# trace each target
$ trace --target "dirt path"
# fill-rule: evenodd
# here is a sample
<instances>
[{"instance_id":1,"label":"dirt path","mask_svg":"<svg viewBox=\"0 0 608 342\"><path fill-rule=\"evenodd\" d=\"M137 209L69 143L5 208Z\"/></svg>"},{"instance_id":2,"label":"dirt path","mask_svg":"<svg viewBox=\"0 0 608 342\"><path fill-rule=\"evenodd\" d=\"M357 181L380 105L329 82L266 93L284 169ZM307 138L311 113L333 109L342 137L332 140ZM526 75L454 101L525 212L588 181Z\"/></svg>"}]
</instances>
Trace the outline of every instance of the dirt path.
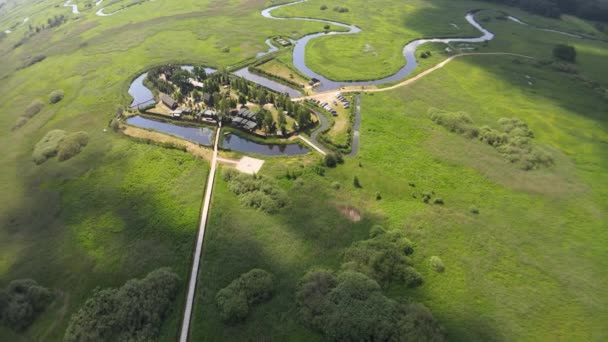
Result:
<instances>
[{"instance_id":1,"label":"dirt path","mask_svg":"<svg viewBox=\"0 0 608 342\"><path fill-rule=\"evenodd\" d=\"M519 57L530 59L534 59L534 57L519 54L502 52L490 52L486 53L464 53L452 56L431 68L413 77L392 86L384 88L365 88L365 86L344 87L340 89L323 92L314 95L302 97L294 98L293 101L300 101L308 99L314 99L318 97L330 95L334 96L339 93L358 92L381 92L388 91L411 84L430 74L435 71L439 70L452 61L457 58L468 56L499 55Z\"/></svg>"}]
</instances>

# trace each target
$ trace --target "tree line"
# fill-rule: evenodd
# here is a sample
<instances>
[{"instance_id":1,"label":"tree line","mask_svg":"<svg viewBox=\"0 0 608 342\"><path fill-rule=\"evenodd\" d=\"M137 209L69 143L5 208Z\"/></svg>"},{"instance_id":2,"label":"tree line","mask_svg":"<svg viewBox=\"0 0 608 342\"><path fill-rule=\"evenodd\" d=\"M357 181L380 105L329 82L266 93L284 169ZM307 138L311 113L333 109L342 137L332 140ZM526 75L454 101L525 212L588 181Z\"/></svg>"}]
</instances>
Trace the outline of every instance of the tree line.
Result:
<instances>
[{"instance_id":1,"label":"tree line","mask_svg":"<svg viewBox=\"0 0 608 342\"><path fill-rule=\"evenodd\" d=\"M531 13L554 18L558 18L563 14L571 14L586 19L598 21L608 22L608 1L602 0L483 0L490 2L499 3L520 8Z\"/></svg>"}]
</instances>

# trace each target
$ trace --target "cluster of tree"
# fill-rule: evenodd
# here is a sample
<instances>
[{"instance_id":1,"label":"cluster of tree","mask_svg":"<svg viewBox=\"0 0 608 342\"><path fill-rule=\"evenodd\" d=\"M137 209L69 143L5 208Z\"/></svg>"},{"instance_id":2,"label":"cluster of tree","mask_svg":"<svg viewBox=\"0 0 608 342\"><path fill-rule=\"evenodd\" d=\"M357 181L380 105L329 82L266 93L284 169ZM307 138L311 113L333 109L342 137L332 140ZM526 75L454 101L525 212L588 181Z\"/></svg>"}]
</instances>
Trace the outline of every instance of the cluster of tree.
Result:
<instances>
[{"instance_id":1,"label":"cluster of tree","mask_svg":"<svg viewBox=\"0 0 608 342\"><path fill-rule=\"evenodd\" d=\"M165 267L152 272L142 279L131 279L120 288L97 290L91 298L87 300L83 307L72 316L65 337L65 341L147 341L156 339L165 318L170 309L179 289L179 280L178 276Z\"/></svg>"},{"instance_id":2,"label":"cluster of tree","mask_svg":"<svg viewBox=\"0 0 608 342\"><path fill-rule=\"evenodd\" d=\"M274 213L287 205L287 196L283 190L271 179L264 176L243 174L231 169L226 169L223 174L224 181L229 182L229 186L232 191L239 196L242 205L258 209L268 213Z\"/></svg>"},{"instance_id":3,"label":"cluster of tree","mask_svg":"<svg viewBox=\"0 0 608 342\"><path fill-rule=\"evenodd\" d=\"M429 111L432 120L445 127L451 131L470 138L476 138L492 146L508 160L512 163L517 164L524 170L530 170L553 165L554 161L551 155L537 146L533 144L534 135L526 123L517 118L502 118L498 120L499 129L495 129L488 126L477 128L468 114L464 113L453 113L440 110L432 107Z\"/></svg>"},{"instance_id":4,"label":"cluster of tree","mask_svg":"<svg viewBox=\"0 0 608 342\"><path fill-rule=\"evenodd\" d=\"M5 326L15 331L21 331L31 325L39 313L45 309L51 301L53 296L50 290L37 284L37 282L31 279L12 280L5 289L0 289L0 323Z\"/></svg>"},{"instance_id":5,"label":"cluster of tree","mask_svg":"<svg viewBox=\"0 0 608 342\"><path fill-rule=\"evenodd\" d=\"M266 271L261 269L253 269L248 272L243 274L217 293L216 298L216 303L219 310L221 319L227 323L236 323L244 320L247 316L251 306L268 300L272 297L274 289L274 279L273 275Z\"/></svg>"},{"instance_id":6,"label":"cluster of tree","mask_svg":"<svg viewBox=\"0 0 608 342\"><path fill-rule=\"evenodd\" d=\"M155 67L148 71L146 81L151 83L154 88L161 92L169 94L173 94L175 90L173 85L167 81L180 67L173 65L165 65L161 66ZM165 77L161 77L162 74Z\"/></svg>"},{"instance_id":7,"label":"cluster of tree","mask_svg":"<svg viewBox=\"0 0 608 342\"><path fill-rule=\"evenodd\" d=\"M327 270L314 270L304 276L299 285L296 295L296 299L304 322L308 325L324 334L328 339L336 341L441 341L445 340L441 327L427 308L420 304L402 304L385 296L377 282L362 273L351 271L344 271L337 274Z\"/></svg>"},{"instance_id":8,"label":"cluster of tree","mask_svg":"<svg viewBox=\"0 0 608 342\"><path fill-rule=\"evenodd\" d=\"M587 19L608 22L608 1L602 0L484 0L491 2L500 3L517 7L532 13L555 18L559 17L563 13L575 15Z\"/></svg>"},{"instance_id":9,"label":"cluster of tree","mask_svg":"<svg viewBox=\"0 0 608 342\"><path fill-rule=\"evenodd\" d=\"M294 119L298 126L290 127L294 130L307 127L311 124L311 119L310 110L300 104L292 102L289 96L285 94L278 94L256 85L253 85L248 81L242 78L234 78L231 82L231 87L239 92L239 103L244 105L249 101L256 103L261 106L271 103L277 108L280 114L276 123L274 119L265 112L261 112L256 118L259 126L264 128L267 132L274 132L277 128L285 132L287 121L282 113L285 112Z\"/></svg>"}]
</instances>

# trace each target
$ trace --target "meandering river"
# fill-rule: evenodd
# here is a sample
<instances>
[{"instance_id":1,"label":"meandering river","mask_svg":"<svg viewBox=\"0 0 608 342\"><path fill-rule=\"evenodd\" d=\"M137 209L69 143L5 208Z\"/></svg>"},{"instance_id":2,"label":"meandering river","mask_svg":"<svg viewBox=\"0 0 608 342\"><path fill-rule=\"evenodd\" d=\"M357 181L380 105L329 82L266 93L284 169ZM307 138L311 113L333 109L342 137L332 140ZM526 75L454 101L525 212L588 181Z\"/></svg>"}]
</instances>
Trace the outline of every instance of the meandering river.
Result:
<instances>
[{"instance_id":1,"label":"meandering river","mask_svg":"<svg viewBox=\"0 0 608 342\"><path fill-rule=\"evenodd\" d=\"M363 86L384 84L399 81L405 78L413 72L418 65L415 54L417 47L423 44L431 42L450 43L456 42L477 43L488 41L494 38L494 34L482 27L475 19L474 13L467 13L465 18L469 23L480 31L482 35L474 38L437 38L421 39L415 40L407 44L403 49L403 54L406 60L406 64L402 68L392 75L379 79L374 80L352 81L337 81L331 80L318 73L315 72L307 66L305 59L305 53L306 47L309 41L315 38L328 35L337 35L356 34L362 31L356 26L328 20L297 17L290 17L286 18L273 16L271 12L279 8L293 5L305 2L306 0L302 0L291 3L269 7L262 11L261 15L267 18L277 20L297 20L317 22L333 25L349 29L344 32L334 31L310 34L303 37L297 40L293 51L293 62L295 67L301 72L310 78L315 78L321 81L317 91L324 91L335 90L347 86Z\"/></svg>"}]
</instances>

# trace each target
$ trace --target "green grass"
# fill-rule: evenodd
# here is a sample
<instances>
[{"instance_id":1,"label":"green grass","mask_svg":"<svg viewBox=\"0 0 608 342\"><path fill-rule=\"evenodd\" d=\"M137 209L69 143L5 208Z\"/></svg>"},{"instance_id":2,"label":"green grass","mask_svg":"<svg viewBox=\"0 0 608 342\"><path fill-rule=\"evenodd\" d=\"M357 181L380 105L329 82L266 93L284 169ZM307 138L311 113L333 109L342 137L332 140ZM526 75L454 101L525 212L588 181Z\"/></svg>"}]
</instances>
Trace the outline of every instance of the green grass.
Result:
<instances>
[{"instance_id":1,"label":"green grass","mask_svg":"<svg viewBox=\"0 0 608 342\"><path fill-rule=\"evenodd\" d=\"M608 204L607 102L572 76L512 61L513 57L464 57L408 87L363 97L360 155L320 177L311 170L317 154L291 158L269 158L261 172L272 177L284 176L286 169L306 173L295 181L279 179L290 198L290 207L273 216L242 207L236 197L218 177L204 250L203 265L192 334L194 339L221 340L271 339L276 340L318 340L320 336L300 325L294 302L294 288L305 271L314 266L339 267L342 249L363 238L374 224L405 231L415 245L415 263L427 282L416 291L393 286L387 293L398 301L411 297L429 306L453 340L606 340L608 312L606 234ZM182 152L134 142L105 130L118 104L128 104L127 88L131 79L154 64L181 61L219 67L232 65L268 49L263 40L275 34L295 38L320 29L319 24L265 19L258 14L270 1L148 1L110 17L95 17L93 8L75 16L59 3L27 1L0 11L0 29L4 30L28 16L34 27L53 15L66 14L71 20L57 28L43 31L13 49L28 28L20 25L0 43L0 94L9 101L0 102L0 250L0 287L17 278L34 277L41 285L60 291L58 298L27 331L19 335L0 327L0 341L61 340L70 315L84 303L95 287L120 286L127 280L163 266L173 267L185 287L208 165ZM441 0L402 2L384 0L376 3L348 0L341 4L351 12L318 11L321 1L316 0L279 10L275 14L322 17L357 24L364 30L360 35L325 37L312 41L306 54L309 66L331 78L349 79L388 76L404 64L400 49L410 40L428 36L478 35L464 20L466 10L477 7L507 9L486 3ZM498 118L515 116L527 122L536 135L535 141L551 149L557 166L546 170L526 172L511 166L489 146L452 134L429 120L427 113L430 106L450 111L466 111L478 125L495 124ZM483 51L516 52L547 60L556 43L575 44L578 54L577 68L586 76L606 85L608 48L605 43L568 38L493 19L485 25L498 36ZM277 276L277 293L273 299L254 308L245 324L227 327L219 320L214 301L216 291L253 266L264 268ZM37 167L31 160L35 144L49 131L88 132L90 142L76 157L60 163L54 158ZM528 15L513 8L508 12L539 26L592 32L590 24L569 16L559 21ZM54 88L66 91L62 102L46 106L18 130L11 132L12 125L34 99L46 99ZM163 328L161 340L176 339L184 299L183 292ZM360 211L364 220L351 224L337 208L351 205ZM442 206L425 205L420 194L431 190L446 203ZM441 274L428 267L431 256L439 256L446 267ZM48 56L44 61L20 70L29 56ZM432 56L419 71L440 60L440 54ZM362 189L353 188L353 176L360 178Z\"/></svg>"},{"instance_id":2,"label":"green grass","mask_svg":"<svg viewBox=\"0 0 608 342\"><path fill-rule=\"evenodd\" d=\"M293 224L293 217L320 215L313 207L328 200L356 205L372 223L381 223L389 229L403 229L415 245L414 261L425 278L425 285L414 291L393 285L388 293L398 301L410 297L426 304L444 325L450 340L604 340L608 334L603 323L607 317L608 294L603 285L608 279L605 246L608 236L604 228L608 210L606 154L603 148L608 138L605 112L608 106L604 99L570 76L547 68L536 68L531 61L523 60L523 64L513 63L510 56L474 56L461 58L413 85L389 92L362 95L361 151L358 157L335 169L327 169L325 177L305 176L304 184L315 190L314 198L307 198L310 190L290 191L290 198L307 203L273 216L238 207L237 197L228 192L220 180L214 199L210 231L205 243L200 294L192 336L214 340L242 339L249 335L282 340L316 340L315 336L299 329L297 312L293 302L295 283L308 268L317 266L336 267L338 252L319 241L327 241L327 233L293 241L292 232L319 231L315 222L331 228L324 217ZM523 171L507 162L497 151L481 142L467 139L434 124L427 113L430 106L452 111L466 111L478 125L494 125L500 117L517 117L527 122L536 136L535 142L551 150L556 162L554 167L536 171ZM266 268L283 280L274 299L255 310L244 324L228 327L218 320L213 295L240 273L253 267ZM421 194L432 191L444 201L444 205L423 204ZM439 273L430 268L431 256L440 256L446 271ZM353 240L352 232L336 229L334 239L341 242ZM281 176L281 167L273 163L261 171L265 174ZM306 247L311 245L326 247L309 257ZM360 179L362 190L351 185L354 175ZM282 181L286 189L293 189L295 182ZM339 190L329 190L335 181L342 185ZM533 86L528 86L526 74L533 80ZM382 194L382 200L375 200L376 191ZM595 65L580 65L595 70ZM474 206L480 214L471 213Z\"/></svg>"}]
</instances>

